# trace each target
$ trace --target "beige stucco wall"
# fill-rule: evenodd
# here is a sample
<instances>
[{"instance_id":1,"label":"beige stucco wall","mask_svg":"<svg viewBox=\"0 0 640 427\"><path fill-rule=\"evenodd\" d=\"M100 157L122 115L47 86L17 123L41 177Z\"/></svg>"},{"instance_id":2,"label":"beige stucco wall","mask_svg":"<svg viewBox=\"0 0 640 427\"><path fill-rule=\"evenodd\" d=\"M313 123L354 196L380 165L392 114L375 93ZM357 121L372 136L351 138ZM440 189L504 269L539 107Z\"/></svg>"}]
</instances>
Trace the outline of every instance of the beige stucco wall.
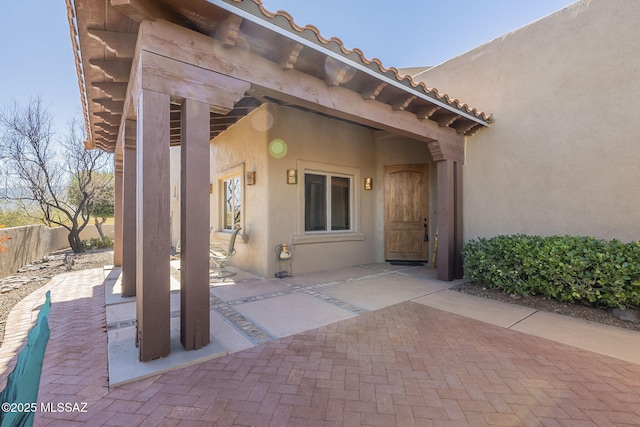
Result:
<instances>
[{"instance_id":1,"label":"beige stucco wall","mask_svg":"<svg viewBox=\"0 0 640 427\"><path fill-rule=\"evenodd\" d=\"M211 148L211 181L213 185L213 192L211 196L211 225L214 229L211 241L220 240L224 242L225 233L215 233L221 230L219 178L235 167L243 170L243 214L242 225L243 229L236 242L236 255L228 262L260 275L266 276L268 266L265 254L269 232L268 226L269 182L266 147L268 122L267 105L263 105L237 122L226 131L212 141ZM248 171L256 171L256 185L245 186L244 175Z\"/></svg>"},{"instance_id":2,"label":"beige stucco wall","mask_svg":"<svg viewBox=\"0 0 640 427\"><path fill-rule=\"evenodd\" d=\"M218 177L242 164L244 171L256 171L256 186L243 185L244 195L244 227L246 243L241 241L236 255L230 260L231 264L265 277L272 277L278 271L292 269L295 274L384 261L384 196L383 175L384 165L399 164L432 163L426 144L404 138L392 137L365 127L284 106L266 104L251 113L212 141L211 150L213 184L211 224L219 228L220 216ZM304 230L304 169L352 174L355 193L353 219L356 224L354 233L309 236ZM283 243L294 243L296 248L292 265L279 263L275 251L276 246ZM277 158L269 154L269 143L276 139L285 141L288 153L283 157ZM430 170L430 190L431 210L435 211L435 165ZM297 169L299 182L295 185L287 184L287 169ZM362 188L365 177L373 178L373 190L367 192ZM436 224L433 216L430 224Z\"/></svg>"},{"instance_id":3,"label":"beige stucco wall","mask_svg":"<svg viewBox=\"0 0 640 427\"><path fill-rule=\"evenodd\" d=\"M638 148L640 135L640 25L640 2L625 0L584 0L559 12L473 50L420 74L417 79L494 115L495 123L467 140L464 173L464 218L466 239L508 233L595 235L601 238L616 238L627 241L640 239L640 152Z\"/></svg>"}]
</instances>

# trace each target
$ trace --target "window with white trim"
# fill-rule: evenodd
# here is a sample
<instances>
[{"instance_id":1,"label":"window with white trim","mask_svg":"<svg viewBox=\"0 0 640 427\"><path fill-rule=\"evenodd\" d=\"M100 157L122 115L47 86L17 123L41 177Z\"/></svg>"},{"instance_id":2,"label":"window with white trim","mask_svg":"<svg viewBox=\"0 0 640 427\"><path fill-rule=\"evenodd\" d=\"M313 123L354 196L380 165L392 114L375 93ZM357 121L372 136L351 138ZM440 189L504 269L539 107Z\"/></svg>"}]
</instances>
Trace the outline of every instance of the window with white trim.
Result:
<instances>
[{"instance_id":1,"label":"window with white trim","mask_svg":"<svg viewBox=\"0 0 640 427\"><path fill-rule=\"evenodd\" d=\"M304 199L305 213L304 218L305 232L352 231L353 180L352 176L329 173L306 171L304 175Z\"/></svg>"}]
</instances>

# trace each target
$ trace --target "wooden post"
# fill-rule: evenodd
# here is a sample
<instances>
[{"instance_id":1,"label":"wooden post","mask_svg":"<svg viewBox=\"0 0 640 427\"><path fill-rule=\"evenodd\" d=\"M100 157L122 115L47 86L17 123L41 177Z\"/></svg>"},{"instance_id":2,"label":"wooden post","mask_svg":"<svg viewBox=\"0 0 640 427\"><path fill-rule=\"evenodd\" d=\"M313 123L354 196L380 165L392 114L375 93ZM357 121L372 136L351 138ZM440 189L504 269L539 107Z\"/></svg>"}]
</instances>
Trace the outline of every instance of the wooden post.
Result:
<instances>
[{"instance_id":1,"label":"wooden post","mask_svg":"<svg viewBox=\"0 0 640 427\"><path fill-rule=\"evenodd\" d=\"M464 274L462 251L464 243L463 232L463 187L462 183L463 177L463 164L459 162L454 162L454 209L455 213L454 236L454 253L455 273L454 277L457 279L463 278Z\"/></svg>"},{"instance_id":2,"label":"wooden post","mask_svg":"<svg viewBox=\"0 0 640 427\"><path fill-rule=\"evenodd\" d=\"M166 94L143 89L140 94L138 106L137 141L137 272L136 280L137 290L136 306L137 310L137 339L139 347L139 356L141 361L148 361L168 355L170 351L170 240L169 235L170 213L170 148L169 141L170 119L170 97Z\"/></svg>"},{"instance_id":3,"label":"wooden post","mask_svg":"<svg viewBox=\"0 0 640 427\"><path fill-rule=\"evenodd\" d=\"M438 216L437 221L439 238L438 236L437 275L439 280L449 281L453 280L455 273L455 263L454 259L455 243L455 216L454 171L454 162L450 160L437 161L437 206Z\"/></svg>"},{"instance_id":4,"label":"wooden post","mask_svg":"<svg viewBox=\"0 0 640 427\"><path fill-rule=\"evenodd\" d=\"M136 295L136 246L137 226L136 205L137 201L136 196L137 181L136 172L137 167L136 150L136 122L132 120L127 120L125 126L125 143L123 149L123 219L122 241L123 243L122 254L123 258L122 263L122 297L130 297Z\"/></svg>"},{"instance_id":5,"label":"wooden post","mask_svg":"<svg viewBox=\"0 0 640 427\"><path fill-rule=\"evenodd\" d=\"M115 156L114 194L114 244L114 266L118 267L122 266L122 260L123 256L122 252L123 248L122 236L123 220L123 163L122 156Z\"/></svg>"},{"instance_id":6,"label":"wooden post","mask_svg":"<svg viewBox=\"0 0 640 427\"><path fill-rule=\"evenodd\" d=\"M209 272L209 235L210 199L209 189L210 173L209 152L210 119L209 104L186 99L182 105L181 148L181 298L181 313L180 320L182 345L187 350L198 349L210 343Z\"/></svg>"}]
</instances>

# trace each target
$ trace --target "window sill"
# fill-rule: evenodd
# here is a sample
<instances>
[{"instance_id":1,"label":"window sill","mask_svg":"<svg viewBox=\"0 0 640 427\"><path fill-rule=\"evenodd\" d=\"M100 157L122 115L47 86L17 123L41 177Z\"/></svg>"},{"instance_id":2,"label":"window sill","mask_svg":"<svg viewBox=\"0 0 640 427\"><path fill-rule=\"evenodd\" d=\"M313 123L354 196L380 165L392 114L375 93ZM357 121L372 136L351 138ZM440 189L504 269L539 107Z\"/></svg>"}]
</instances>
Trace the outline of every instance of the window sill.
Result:
<instances>
[{"instance_id":1,"label":"window sill","mask_svg":"<svg viewBox=\"0 0 640 427\"><path fill-rule=\"evenodd\" d=\"M323 233L299 235L293 236L293 243L300 245L304 244L321 243L346 242L349 241L365 241L365 233L349 232L343 233Z\"/></svg>"}]
</instances>

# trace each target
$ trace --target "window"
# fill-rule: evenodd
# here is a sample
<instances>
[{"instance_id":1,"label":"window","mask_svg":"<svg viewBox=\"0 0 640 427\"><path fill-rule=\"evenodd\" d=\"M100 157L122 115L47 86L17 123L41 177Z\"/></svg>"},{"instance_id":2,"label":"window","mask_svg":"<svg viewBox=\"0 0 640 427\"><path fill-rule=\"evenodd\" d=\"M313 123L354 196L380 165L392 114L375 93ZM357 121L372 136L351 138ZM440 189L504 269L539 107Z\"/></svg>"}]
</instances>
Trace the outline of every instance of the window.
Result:
<instances>
[{"instance_id":1,"label":"window","mask_svg":"<svg viewBox=\"0 0 640 427\"><path fill-rule=\"evenodd\" d=\"M305 174L304 190L305 212L305 231L351 231L351 224L352 178L348 176L342 176L322 173L310 172Z\"/></svg>"},{"instance_id":2,"label":"window","mask_svg":"<svg viewBox=\"0 0 640 427\"><path fill-rule=\"evenodd\" d=\"M242 197L242 183L240 175L236 175L223 180L222 183L222 191L221 193L223 198L222 203L223 207L222 218L222 230L232 230L237 227L241 227Z\"/></svg>"}]
</instances>

